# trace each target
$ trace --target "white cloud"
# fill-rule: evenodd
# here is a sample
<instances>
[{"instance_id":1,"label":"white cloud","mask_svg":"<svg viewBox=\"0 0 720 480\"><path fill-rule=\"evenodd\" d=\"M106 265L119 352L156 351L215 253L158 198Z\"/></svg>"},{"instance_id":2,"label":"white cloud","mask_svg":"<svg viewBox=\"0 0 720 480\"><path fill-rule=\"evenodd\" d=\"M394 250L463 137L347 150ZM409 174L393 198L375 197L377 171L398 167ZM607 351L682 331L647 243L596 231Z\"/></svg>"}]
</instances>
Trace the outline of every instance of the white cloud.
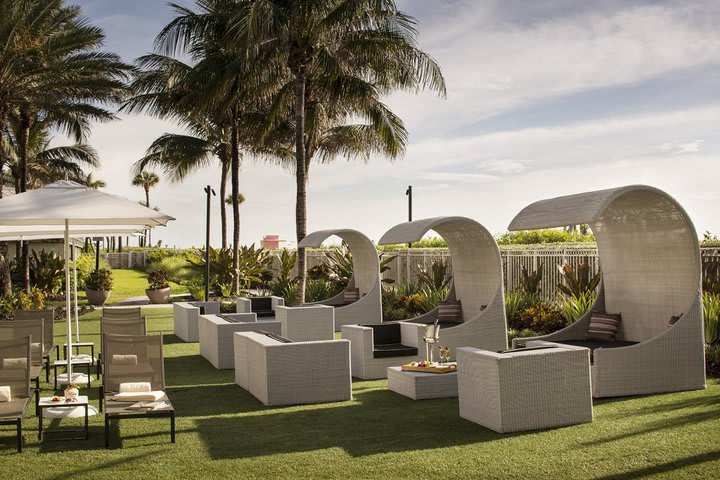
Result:
<instances>
[{"instance_id":1,"label":"white cloud","mask_svg":"<svg viewBox=\"0 0 720 480\"><path fill-rule=\"evenodd\" d=\"M509 174L516 174L527 170L529 162L526 162L509 159L495 159L482 161L477 165L478 169L489 172L508 175Z\"/></svg>"},{"instance_id":2,"label":"white cloud","mask_svg":"<svg viewBox=\"0 0 720 480\"><path fill-rule=\"evenodd\" d=\"M666 153L675 154L696 153L700 151L700 147L704 140L695 140L690 142L684 143L673 143L671 142L662 144L659 148L660 151Z\"/></svg>"}]
</instances>

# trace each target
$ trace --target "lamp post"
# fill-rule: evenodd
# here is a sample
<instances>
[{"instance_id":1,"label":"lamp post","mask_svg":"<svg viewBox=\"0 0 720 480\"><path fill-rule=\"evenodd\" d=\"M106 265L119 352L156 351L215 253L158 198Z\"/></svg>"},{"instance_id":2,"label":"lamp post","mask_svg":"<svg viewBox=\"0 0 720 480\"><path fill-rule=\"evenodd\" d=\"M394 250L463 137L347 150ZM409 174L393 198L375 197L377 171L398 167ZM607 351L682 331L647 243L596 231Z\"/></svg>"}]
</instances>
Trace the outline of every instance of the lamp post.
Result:
<instances>
[{"instance_id":1,"label":"lamp post","mask_svg":"<svg viewBox=\"0 0 720 480\"><path fill-rule=\"evenodd\" d=\"M207 198L206 209L206 242L205 259L206 263L205 282L205 302L209 301L209 293L210 271L209 255L210 241L210 207L211 195L215 197L216 193L209 184L204 189Z\"/></svg>"},{"instance_id":2,"label":"lamp post","mask_svg":"<svg viewBox=\"0 0 720 480\"><path fill-rule=\"evenodd\" d=\"M412 187L413 186L409 185L405 193L408 198L408 222L412 222ZM411 248L412 243L408 242L408 248Z\"/></svg>"}]
</instances>

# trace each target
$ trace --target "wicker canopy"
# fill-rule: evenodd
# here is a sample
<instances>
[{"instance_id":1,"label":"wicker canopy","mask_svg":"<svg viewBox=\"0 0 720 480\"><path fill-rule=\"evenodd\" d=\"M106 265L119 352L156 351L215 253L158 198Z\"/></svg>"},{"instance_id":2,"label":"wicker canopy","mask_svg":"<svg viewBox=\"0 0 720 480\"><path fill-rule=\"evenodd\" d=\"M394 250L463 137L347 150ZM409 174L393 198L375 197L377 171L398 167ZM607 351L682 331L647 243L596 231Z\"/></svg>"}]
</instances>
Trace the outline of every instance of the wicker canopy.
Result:
<instances>
[{"instance_id":1,"label":"wicker canopy","mask_svg":"<svg viewBox=\"0 0 720 480\"><path fill-rule=\"evenodd\" d=\"M683 208L667 193L649 186L634 185L539 201L523 209L510 224L509 230L534 229L588 223L596 237L603 274L603 286L593 309L623 315L618 340L640 343L625 348L606 348L595 351L593 373L594 396L615 396L701 388L705 387L702 307L701 302L701 262L697 235L691 220ZM543 338L554 340L571 340L584 337L589 319L589 312L572 326ZM672 315L682 317L672 328L667 326Z\"/></svg>"},{"instance_id":2,"label":"wicker canopy","mask_svg":"<svg viewBox=\"0 0 720 480\"><path fill-rule=\"evenodd\" d=\"M462 325L442 329L440 343L452 347L471 346L496 350L507 347L506 327L502 273L502 263L498 247L491 233L479 223L469 218L452 216L424 219L400 224L387 231L377 243L384 245L419 241L428 231L433 230L445 240L452 260L453 278L453 286L449 296L461 301L463 321ZM437 316L437 308L422 318L425 322Z\"/></svg>"},{"instance_id":3,"label":"wicker canopy","mask_svg":"<svg viewBox=\"0 0 720 480\"><path fill-rule=\"evenodd\" d=\"M360 232L350 229L331 229L310 233L299 243L299 247L319 247L327 239L332 236L336 236L342 239L347 245L352 255L353 275L347 289L358 288L360 296L358 300L348 305L338 306L343 304L345 292L319 303L336 306L335 317L335 330L339 332L341 325L367 323L380 323L382 319L381 286L379 259L377 249L370 239Z\"/></svg>"}]
</instances>

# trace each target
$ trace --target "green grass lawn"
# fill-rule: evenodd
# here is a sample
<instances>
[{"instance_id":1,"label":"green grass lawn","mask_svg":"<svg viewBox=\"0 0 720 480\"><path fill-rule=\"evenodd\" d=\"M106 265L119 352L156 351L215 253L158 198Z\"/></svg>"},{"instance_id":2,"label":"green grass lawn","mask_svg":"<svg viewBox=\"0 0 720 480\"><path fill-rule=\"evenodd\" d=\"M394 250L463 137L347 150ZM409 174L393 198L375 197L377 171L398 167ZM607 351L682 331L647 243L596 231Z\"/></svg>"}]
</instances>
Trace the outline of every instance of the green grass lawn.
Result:
<instances>
[{"instance_id":1,"label":"green grass lawn","mask_svg":"<svg viewBox=\"0 0 720 480\"><path fill-rule=\"evenodd\" d=\"M177 444L169 444L169 421L158 419L126 420L111 429L112 444L122 448L103 449L103 416L91 417L89 441L37 441L37 421L31 409L25 422L26 451L16 455L14 433L6 426L0 436L0 479L123 478L412 478L467 479L490 478L717 478L720 467L720 382L710 379L707 390L645 397L596 401L594 423L529 433L501 435L459 418L457 399L414 401L388 391L386 381L355 381L352 401L299 407L266 408L234 382L233 370L218 371L198 355L198 344L185 344L172 335L172 310L147 308L149 330L164 333L167 389L177 411ZM82 339L98 341L98 312L81 317ZM58 322L58 342L65 326ZM97 390L88 392L96 403ZM65 420L61 425L73 426L73 421ZM51 395L48 384L42 394Z\"/></svg>"}]
</instances>

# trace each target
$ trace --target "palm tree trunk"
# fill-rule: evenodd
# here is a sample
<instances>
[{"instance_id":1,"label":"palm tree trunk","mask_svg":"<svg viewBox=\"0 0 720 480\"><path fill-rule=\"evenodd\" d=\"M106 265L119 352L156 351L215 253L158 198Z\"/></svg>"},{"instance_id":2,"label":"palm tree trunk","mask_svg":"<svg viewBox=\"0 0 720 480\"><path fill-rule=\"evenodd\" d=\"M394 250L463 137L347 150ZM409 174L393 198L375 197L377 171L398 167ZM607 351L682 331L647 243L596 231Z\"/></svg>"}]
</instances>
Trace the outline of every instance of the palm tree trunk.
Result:
<instances>
[{"instance_id":1,"label":"palm tree trunk","mask_svg":"<svg viewBox=\"0 0 720 480\"><path fill-rule=\"evenodd\" d=\"M239 245L240 225L238 196L239 190L239 173L240 163L238 139L238 124L234 119L231 138L231 187L233 218L233 270L232 291L237 296L239 288L238 281L239 251Z\"/></svg>"},{"instance_id":2,"label":"palm tree trunk","mask_svg":"<svg viewBox=\"0 0 720 480\"><path fill-rule=\"evenodd\" d=\"M223 159L221 159L221 173L220 196L221 227L222 241L222 248L227 249L227 225L226 196L228 169L229 167L227 162Z\"/></svg>"},{"instance_id":3,"label":"palm tree trunk","mask_svg":"<svg viewBox=\"0 0 720 480\"><path fill-rule=\"evenodd\" d=\"M27 170L28 154L28 142L30 126L30 115L26 112L22 112L20 120L18 142L20 175L19 184L20 193L27 191L27 186L28 174ZM22 267L24 288L27 294L30 292L30 269L29 246L28 242L23 242L22 253Z\"/></svg>"},{"instance_id":4,"label":"palm tree trunk","mask_svg":"<svg viewBox=\"0 0 720 480\"><path fill-rule=\"evenodd\" d=\"M8 257L8 242L0 242L0 295L6 296L12 294L12 286L10 272L10 260Z\"/></svg>"},{"instance_id":5,"label":"palm tree trunk","mask_svg":"<svg viewBox=\"0 0 720 480\"><path fill-rule=\"evenodd\" d=\"M150 246L149 235L149 229L144 230L144 246L146 247ZM150 187L146 185L144 187L146 199L146 207L150 209L149 195L149 191Z\"/></svg>"},{"instance_id":6,"label":"palm tree trunk","mask_svg":"<svg viewBox=\"0 0 720 480\"><path fill-rule=\"evenodd\" d=\"M304 303L305 297L306 273L306 253L305 248L300 248L299 244L306 235L307 213L306 205L307 199L307 178L306 174L304 138L305 122L305 76L297 75L295 83L295 120L296 172L296 237L298 244L297 268L298 266L296 300L298 305Z\"/></svg>"}]
</instances>

